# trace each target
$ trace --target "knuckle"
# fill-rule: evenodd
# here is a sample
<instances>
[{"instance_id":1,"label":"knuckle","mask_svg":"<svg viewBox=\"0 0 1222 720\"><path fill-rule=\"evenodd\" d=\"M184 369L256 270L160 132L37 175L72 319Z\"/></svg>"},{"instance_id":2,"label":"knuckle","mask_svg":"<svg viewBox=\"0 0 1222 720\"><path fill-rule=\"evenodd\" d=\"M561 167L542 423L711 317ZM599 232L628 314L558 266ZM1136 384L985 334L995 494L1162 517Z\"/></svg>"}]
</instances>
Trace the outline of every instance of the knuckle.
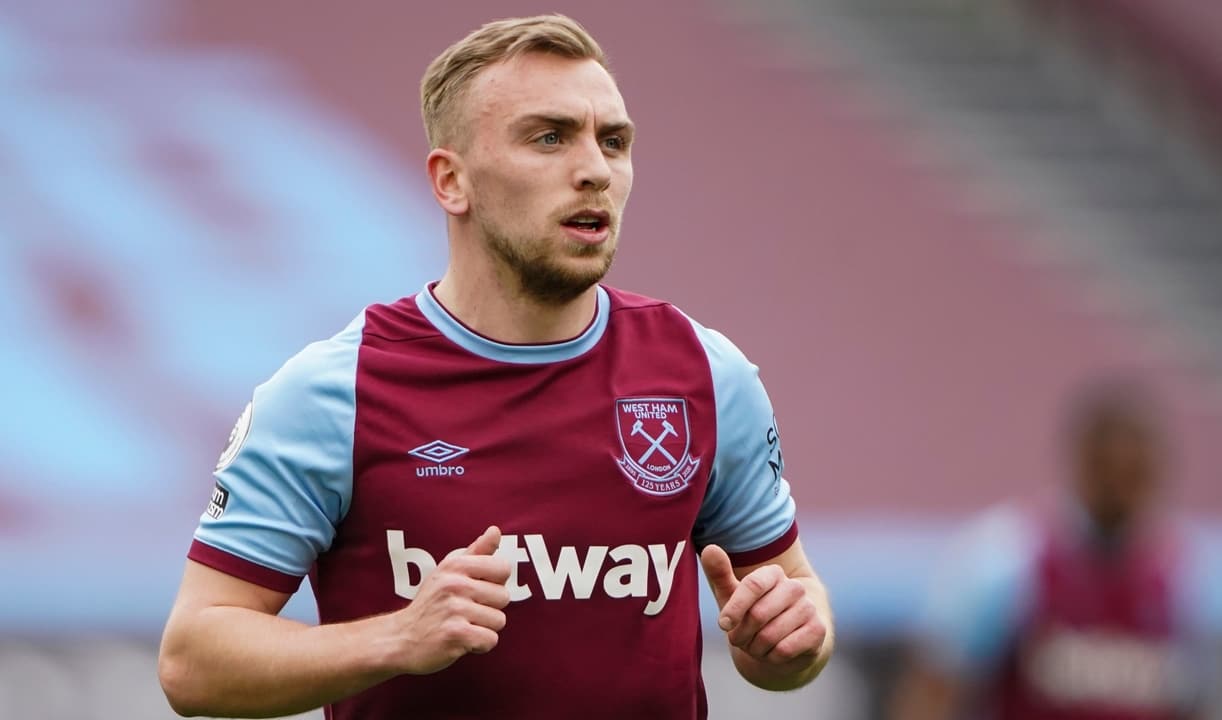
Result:
<instances>
[{"instance_id":1,"label":"knuckle","mask_svg":"<svg viewBox=\"0 0 1222 720\"><path fill-rule=\"evenodd\" d=\"M736 628L728 634L730 644L745 650L751 643L755 636L755 633L749 632L744 628Z\"/></svg>"},{"instance_id":2,"label":"knuckle","mask_svg":"<svg viewBox=\"0 0 1222 720\"><path fill-rule=\"evenodd\" d=\"M794 644L782 641L775 646L767 656L774 661L782 663L791 661L797 658L801 653L796 650Z\"/></svg>"},{"instance_id":3,"label":"knuckle","mask_svg":"<svg viewBox=\"0 0 1222 720\"><path fill-rule=\"evenodd\" d=\"M767 583L763 572L757 571L750 574L742 580L741 585L756 594L764 593L769 588L771 584Z\"/></svg>"},{"instance_id":4,"label":"knuckle","mask_svg":"<svg viewBox=\"0 0 1222 720\"><path fill-rule=\"evenodd\" d=\"M471 632L465 643L464 648L467 652L475 654L483 654L489 652L496 647L499 641L499 636L496 632L485 629L472 628Z\"/></svg>"},{"instance_id":5,"label":"knuckle","mask_svg":"<svg viewBox=\"0 0 1222 720\"><path fill-rule=\"evenodd\" d=\"M447 642L451 642L462 639L466 631L467 623L459 617L450 617L442 621L440 628L440 633Z\"/></svg>"},{"instance_id":6,"label":"knuckle","mask_svg":"<svg viewBox=\"0 0 1222 720\"><path fill-rule=\"evenodd\" d=\"M442 573L437 573L436 578L435 586L438 592L449 595L457 593L464 584L464 578L451 572L444 572Z\"/></svg>"},{"instance_id":7,"label":"knuckle","mask_svg":"<svg viewBox=\"0 0 1222 720\"><path fill-rule=\"evenodd\" d=\"M459 571L467 565L470 556L463 554L458 554L444 557L436 568L440 571L454 572Z\"/></svg>"},{"instance_id":8,"label":"knuckle","mask_svg":"<svg viewBox=\"0 0 1222 720\"><path fill-rule=\"evenodd\" d=\"M787 597L796 598L805 597L806 593L806 589L801 581L791 578L786 578L784 581L783 589Z\"/></svg>"},{"instance_id":9,"label":"knuckle","mask_svg":"<svg viewBox=\"0 0 1222 720\"><path fill-rule=\"evenodd\" d=\"M771 613L767 608L758 603L750 608L746 614L747 619L760 627L771 620Z\"/></svg>"},{"instance_id":10,"label":"knuckle","mask_svg":"<svg viewBox=\"0 0 1222 720\"><path fill-rule=\"evenodd\" d=\"M768 627L761 630L756 636L755 643L758 645L766 646L764 653L765 654L785 639L786 635L780 629L772 627Z\"/></svg>"}]
</instances>

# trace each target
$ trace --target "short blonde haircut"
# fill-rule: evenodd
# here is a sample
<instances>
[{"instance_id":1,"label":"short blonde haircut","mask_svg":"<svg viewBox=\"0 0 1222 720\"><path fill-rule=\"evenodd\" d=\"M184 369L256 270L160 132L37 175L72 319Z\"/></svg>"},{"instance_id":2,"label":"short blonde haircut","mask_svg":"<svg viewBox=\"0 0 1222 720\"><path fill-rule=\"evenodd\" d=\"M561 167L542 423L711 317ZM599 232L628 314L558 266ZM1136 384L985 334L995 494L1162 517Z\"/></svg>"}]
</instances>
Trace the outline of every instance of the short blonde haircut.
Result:
<instances>
[{"instance_id":1,"label":"short blonde haircut","mask_svg":"<svg viewBox=\"0 0 1222 720\"><path fill-rule=\"evenodd\" d=\"M531 17L506 19L487 23L447 49L428 66L421 83L421 109L426 133L431 149L452 142L455 131L461 120L459 110L472 79L485 67L530 52L549 53L572 59L593 59L607 69L606 57L597 43L581 25L565 15L550 14Z\"/></svg>"}]
</instances>

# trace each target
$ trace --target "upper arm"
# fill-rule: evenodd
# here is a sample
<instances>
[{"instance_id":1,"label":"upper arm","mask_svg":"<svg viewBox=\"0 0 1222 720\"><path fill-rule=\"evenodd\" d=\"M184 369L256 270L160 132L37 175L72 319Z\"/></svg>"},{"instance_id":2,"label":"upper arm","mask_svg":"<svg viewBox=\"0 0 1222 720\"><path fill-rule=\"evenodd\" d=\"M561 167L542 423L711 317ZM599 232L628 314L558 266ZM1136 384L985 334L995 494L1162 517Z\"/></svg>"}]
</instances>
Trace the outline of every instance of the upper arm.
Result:
<instances>
[{"instance_id":1,"label":"upper arm","mask_svg":"<svg viewBox=\"0 0 1222 720\"><path fill-rule=\"evenodd\" d=\"M313 344L282 367L269 381L258 387L216 469L214 499L200 519L189 556L195 562L281 593L293 593L320 553L328 550L352 497L352 448L355 419L355 376L363 316L331 340Z\"/></svg>"},{"instance_id":2,"label":"upper arm","mask_svg":"<svg viewBox=\"0 0 1222 720\"><path fill-rule=\"evenodd\" d=\"M209 607L237 607L274 615L279 613L292 594L271 589L239 578L188 559L171 617L171 625L176 615Z\"/></svg>"},{"instance_id":3,"label":"upper arm","mask_svg":"<svg viewBox=\"0 0 1222 720\"><path fill-rule=\"evenodd\" d=\"M736 567L757 564L775 557L796 542L795 506L783 473L784 466L779 436L770 400L758 376L758 369L725 337L692 321L692 325L708 359L715 399L717 436L716 450L707 491L694 527L693 538L698 546L715 544L724 548Z\"/></svg>"}]
</instances>

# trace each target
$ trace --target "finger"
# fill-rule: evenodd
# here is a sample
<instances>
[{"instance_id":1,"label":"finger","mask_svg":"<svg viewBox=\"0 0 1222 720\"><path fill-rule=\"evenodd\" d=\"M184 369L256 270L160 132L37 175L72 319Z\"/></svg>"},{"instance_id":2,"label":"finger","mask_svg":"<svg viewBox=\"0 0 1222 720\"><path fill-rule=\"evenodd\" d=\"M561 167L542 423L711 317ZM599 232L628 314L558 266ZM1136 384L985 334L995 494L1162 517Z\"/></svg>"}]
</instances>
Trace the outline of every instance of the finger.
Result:
<instances>
[{"instance_id":1,"label":"finger","mask_svg":"<svg viewBox=\"0 0 1222 720\"><path fill-rule=\"evenodd\" d=\"M464 647L468 653L477 654L485 654L495 648L499 641L498 633L488 628L478 625L470 624L465 634Z\"/></svg>"},{"instance_id":2,"label":"finger","mask_svg":"<svg viewBox=\"0 0 1222 720\"><path fill-rule=\"evenodd\" d=\"M510 601L509 592L503 583L484 581L472 581L467 596L471 600L484 606L500 609L507 607Z\"/></svg>"},{"instance_id":3,"label":"finger","mask_svg":"<svg viewBox=\"0 0 1222 720\"><path fill-rule=\"evenodd\" d=\"M500 545L501 533L498 527L494 525L488 527L483 534L468 546L467 553L473 555L492 555Z\"/></svg>"},{"instance_id":4,"label":"finger","mask_svg":"<svg viewBox=\"0 0 1222 720\"><path fill-rule=\"evenodd\" d=\"M775 617L760 629L744 649L748 654L757 659L764 659L786 638L810 622L817 622L815 609L812 603L806 602L801 602L791 606Z\"/></svg>"},{"instance_id":5,"label":"finger","mask_svg":"<svg viewBox=\"0 0 1222 720\"><path fill-rule=\"evenodd\" d=\"M446 559L440 564L439 568L464 575L471 578L502 584L506 583L512 573L512 564L503 558L489 555L456 555Z\"/></svg>"},{"instance_id":6,"label":"finger","mask_svg":"<svg viewBox=\"0 0 1222 720\"><path fill-rule=\"evenodd\" d=\"M779 567L771 568L761 568L745 578L739 591L731 602L735 601L744 589L755 584L757 572L762 577L768 571L762 582L766 583L773 582L771 588L755 599L753 603L747 608L742 617L728 633L729 641L735 646L746 649L761 629L792 607L801 603L809 604L805 595L805 589L801 584L786 577ZM775 576L780 576L779 582ZM727 603L727 610L731 609Z\"/></svg>"},{"instance_id":7,"label":"finger","mask_svg":"<svg viewBox=\"0 0 1222 720\"><path fill-rule=\"evenodd\" d=\"M470 624L486 628L498 633L506 626L507 616L502 610L480 604L476 602L472 602L461 611Z\"/></svg>"},{"instance_id":8,"label":"finger","mask_svg":"<svg viewBox=\"0 0 1222 720\"><path fill-rule=\"evenodd\" d=\"M818 621L804 624L784 638L763 658L771 663L782 664L815 655L821 650L826 639L826 628Z\"/></svg>"},{"instance_id":9,"label":"finger","mask_svg":"<svg viewBox=\"0 0 1222 720\"><path fill-rule=\"evenodd\" d=\"M700 554L701 563L719 608L724 607L727 601L738 587L739 582L733 571L731 561L723 549L715 545L708 545Z\"/></svg>"},{"instance_id":10,"label":"finger","mask_svg":"<svg viewBox=\"0 0 1222 720\"><path fill-rule=\"evenodd\" d=\"M734 593L724 602L719 619L719 626L728 632L742 624L748 613L758 600L766 594L786 576L779 566L770 565L756 569L742 579ZM761 625L756 625L755 630Z\"/></svg>"}]
</instances>

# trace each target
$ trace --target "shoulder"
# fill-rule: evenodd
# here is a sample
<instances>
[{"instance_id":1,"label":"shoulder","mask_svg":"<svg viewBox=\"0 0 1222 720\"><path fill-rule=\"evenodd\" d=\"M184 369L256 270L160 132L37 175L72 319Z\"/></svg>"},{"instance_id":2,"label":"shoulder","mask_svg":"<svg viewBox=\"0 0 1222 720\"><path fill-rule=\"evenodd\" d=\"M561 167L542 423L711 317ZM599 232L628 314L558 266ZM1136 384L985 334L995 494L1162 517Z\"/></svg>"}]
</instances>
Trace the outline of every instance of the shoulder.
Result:
<instances>
[{"instance_id":1,"label":"shoulder","mask_svg":"<svg viewBox=\"0 0 1222 720\"><path fill-rule=\"evenodd\" d=\"M335 386L346 386L352 384L358 352L363 338L363 332L366 321L366 311L362 311L342 330L329 338L311 343L291 358L260 388L284 391L322 391Z\"/></svg>"},{"instance_id":2,"label":"shoulder","mask_svg":"<svg viewBox=\"0 0 1222 720\"><path fill-rule=\"evenodd\" d=\"M353 415L357 367L365 320L365 312L361 312L342 330L329 338L311 343L284 363L269 379L255 388L250 408L254 434L270 434L281 442L287 437L313 437L318 433L350 435L349 416Z\"/></svg>"},{"instance_id":3,"label":"shoulder","mask_svg":"<svg viewBox=\"0 0 1222 720\"><path fill-rule=\"evenodd\" d=\"M730 339L720 332L701 323L670 302L610 287L604 286L610 296L612 314L619 313L639 319L653 319L688 331L701 347L715 370L743 379L754 378L759 370Z\"/></svg>"},{"instance_id":4,"label":"shoulder","mask_svg":"<svg viewBox=\"0 0 1222 720\"><path fill-rule=\"evenodd\" d=\"M364 318L363 333L369 338L374 338L392 342L407 341L429 337L435 337L441 334L437 327L431 322L418 301L418 293L387 304L373 304L368 306L363 313Z\"/></svg>"},{"instance_id":5,"label":"shoulder","mask_svg":"<svg viewBox=\"0 0 1222 720\"><path fill-rule=\"evenodd\" d=\"M649 310L665 313L678 311L672 304L666 301L639 294L606 285L602 285L611 300L611 313L626 311Z\"/></svg>"}]
</instances>

